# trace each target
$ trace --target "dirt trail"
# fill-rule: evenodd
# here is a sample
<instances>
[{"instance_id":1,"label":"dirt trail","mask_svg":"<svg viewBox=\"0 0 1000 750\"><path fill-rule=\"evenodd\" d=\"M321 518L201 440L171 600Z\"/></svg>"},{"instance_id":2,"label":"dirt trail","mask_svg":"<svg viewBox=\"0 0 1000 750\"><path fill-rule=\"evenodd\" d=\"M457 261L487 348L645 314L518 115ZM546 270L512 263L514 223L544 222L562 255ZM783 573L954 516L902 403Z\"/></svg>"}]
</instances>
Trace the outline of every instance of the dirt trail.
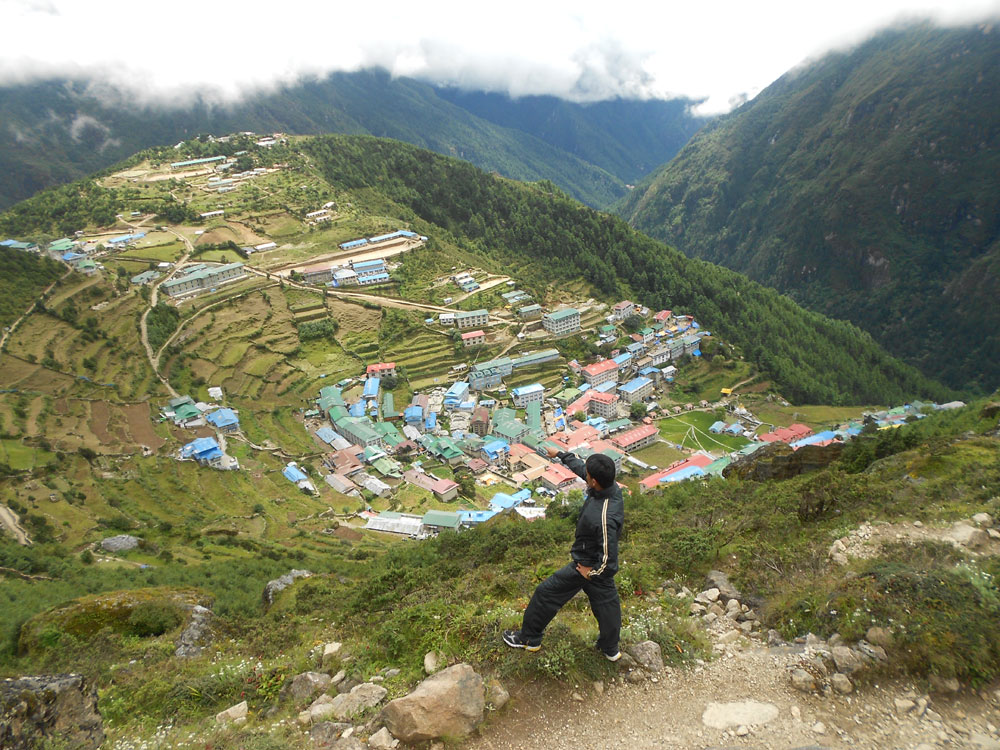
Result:
<instances>
[{"instance_id":1,"label":"dirt trail","mask_svg":"<svg viewBox=\"0 0 1000 750\"><path fill-rule=\"evenodd\" d=\"M730 621L721 617L706 628L716 658L687 667L666 669L654 679L629 682L624 666L607 686L584 684L561 688L531 684L513 690L509 705L482 728L478 736L463 744L463 750L646 750L735 750L742 747L757 750L933 750L937 748L967 748L971 750L1000 750L1000 691L997 684L977 693L967 688L956 694L929 695L917 684L860 677L853 692L844 696L827 687L824 693L800 691L792 686L789 672L817 652L803 644L767 645L763 634L739 635ZM840 539L847 557L869 557L884 545L906 539L949 541L955 531L952 525L925 526L917 522L887 524L864 524ZM729 704L750 701L762 704L769 714L758 713L759 721L737 717L732 706L721 712L735 720L715 723L706 713L711 704ZM978 554L1000 554L1000 540L991 538L979 544ZM830 652L823 643L815 647Z\"/></svg>"},{"instance_id":2,"label":"dirt trail","mask_svg":"<svg viewBox=\"0 0 1000 750\"><path fill-rule=\"evenodd\" d=\"M562 691L528 685L513 694L509 705L473 739L462 750L691 750L751 748L758 750L824 749L887 750L891 748L1000 748L992 725L1000 723L1000 702L993 693L960 695L956 698L931 698L931 710L940 715L899 712L894 700L921 696L913 686L900 683L873 685L848 696L805 694L790 687L786 665L799 660L792 647L768 648L759 643L739 650L729 648L716 660L702 666L664 671L656 683L622 684L617 681L600 692L586 684ZM773 705L774 718L764 723L711 729L703 720L710 704L752 701Z\"/></svg>"}]
</instances>

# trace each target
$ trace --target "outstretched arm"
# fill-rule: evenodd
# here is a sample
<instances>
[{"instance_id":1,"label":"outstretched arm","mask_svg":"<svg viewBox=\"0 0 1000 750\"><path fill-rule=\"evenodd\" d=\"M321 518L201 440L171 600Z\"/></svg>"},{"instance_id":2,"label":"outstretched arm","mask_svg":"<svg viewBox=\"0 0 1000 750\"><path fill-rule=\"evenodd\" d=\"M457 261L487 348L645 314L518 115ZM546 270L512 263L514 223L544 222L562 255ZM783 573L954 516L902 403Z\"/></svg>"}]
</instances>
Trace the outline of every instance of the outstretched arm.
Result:
<instances>
[{"instance_id":1,"label":"outstretched arm","mask_svg":"<svg viewBox=\"0 0 1000 750\"><path fill-rule=\"evenodd\" d=\"M546 449L550 459L558 458L560 462L575 473L582 479L586 480L586 471L585 462L571 452L562 452L552 446Z\"/></svg>"}]
</instances>

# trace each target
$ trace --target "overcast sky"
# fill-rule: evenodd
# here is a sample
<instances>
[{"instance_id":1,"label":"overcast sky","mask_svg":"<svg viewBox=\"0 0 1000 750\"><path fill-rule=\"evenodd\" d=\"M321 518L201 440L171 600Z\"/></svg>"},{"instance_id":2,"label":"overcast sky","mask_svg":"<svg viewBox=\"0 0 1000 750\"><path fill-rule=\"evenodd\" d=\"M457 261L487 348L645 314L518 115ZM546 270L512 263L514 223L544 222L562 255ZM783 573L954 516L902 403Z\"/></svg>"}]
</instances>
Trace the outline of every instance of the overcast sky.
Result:
<instances>
[{"instance_id":1,"label":"overcast sky","mask_svg":"<svg viewBox=\"0 0 1000 750\"><path fill-rule=\"evenodd\" d=\"M734 101L754 95L793 66L832 49L849 47L882 27L908 19L929 18L947 25L1000 20L1000 0L843 0L815 3L798 0L746 0L674 3L669 0L548 2L539 0L498 3L455 2L287 0L266 4L229 0L0 0L0 27L6 31L0 49L0 86L51 77L97 78L142 99L183 104L196 92L212 100L232 100L252 91L334 71L379 66L399 75L518 95L550 94L582 101L616 97L683 96L704 101L702 113L726 111Z\"/></svg>"}]
</instances>

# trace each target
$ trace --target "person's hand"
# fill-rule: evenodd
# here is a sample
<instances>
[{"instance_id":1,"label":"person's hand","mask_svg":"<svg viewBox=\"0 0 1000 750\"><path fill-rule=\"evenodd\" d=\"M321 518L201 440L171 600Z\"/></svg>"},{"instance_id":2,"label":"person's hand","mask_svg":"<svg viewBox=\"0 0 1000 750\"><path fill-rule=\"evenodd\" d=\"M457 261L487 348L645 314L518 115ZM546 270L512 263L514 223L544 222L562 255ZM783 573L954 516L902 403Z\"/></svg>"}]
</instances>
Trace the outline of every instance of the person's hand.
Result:
<instances>
[{"instance_id":1,"label":"person's hand","mask_svg":"<svg viewBox=\"0 0 1000 750\"><path fill-rule=\"evenodd\" d=\"M554 458L558 455L559 451L557 448L549 446L546 449L547 454L550 459Z\"/></svg>"},{"instance_id":2,"label":"person's hand","mask_svg":"<svg viewBox=\"0 0 1000 750\"><path fill-rule=\"evenodd\" d=\"M576 570L586 579L590 579L593 568L577 563Z\"/></svg>"}]
</instances>

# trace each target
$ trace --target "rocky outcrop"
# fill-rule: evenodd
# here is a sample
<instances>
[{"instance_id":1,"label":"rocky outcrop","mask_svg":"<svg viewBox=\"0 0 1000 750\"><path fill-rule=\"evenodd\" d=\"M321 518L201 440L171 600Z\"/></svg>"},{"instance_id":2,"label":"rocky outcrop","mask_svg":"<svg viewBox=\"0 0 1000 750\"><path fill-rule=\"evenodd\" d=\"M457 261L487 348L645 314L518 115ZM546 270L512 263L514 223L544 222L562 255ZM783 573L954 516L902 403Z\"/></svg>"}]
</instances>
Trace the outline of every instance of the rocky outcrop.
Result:
<instances>
[{"instance_id":1,"label":"rocky outcrop","mask_svg":"<svg viewBox=\"0 0 1000 750\"><path fill-rule=\"evenodd\" d=\"M408 695L390 702L382 712L382 720L392 735L405 743L415 743L442 737L459 738L467 736L483 720L485 708L484 680L467 664L458 664L439 672L421 682L413 692Z\"/></svg>"},{"instance_id":2,"label":"rocky outcrop","mask_svg":"<svg viewBox=\"0 0 1000 750\"><path fill-rule=\"evenodd\" d=\"M188 620L176 643L175 655L179 658L193 658L200 655L206 646L210 645L214 639L213 625L214 615L212 611L206 607L196 604L190 607Z\"/></svg>"},{"instance_id":3,"label":"rocky outcrop","mask_svg":"<svg viewBox=\"0 0 1000 750\"><path fill-rule=\"evenodd\" d=\"M290 572L270 581L265 585L262 596L262 601L265 609L267 609L273 604L275 596L282 591L293 584L296 579L310 577L313 575L310 571L294 569Z\"/></svg>"},{"instance_id":4,"label":"rocky outcrop","mask_svg":"<svg viewBox=\"0 0 1000 750\"><path fill-rule=\"evenodd\" d=\"M734 477L744 480L761 481L786 479L806 473L822 469L838 459L843 449L843 444L835 443L825 446L807 445L795 450L785 443L772 443L734 462L724 469L723 476L727 478Z\"/></svg>"},{"instance_id":5,"label":"rocky outcrop","mask_svg":"<svg viewBox=\"0 0 1000 750\"><path fill-rule=\"evenodd\" d=\"M340 721L348 720L368 709L375 707L383 700L388 691L383 687L369 682L354 686L349 692L345 692L333 697L326 694L320 696L304 711L299 714L299 722L304 725L319 722L331 717Z\"/></svg>"},{"instance_id":6,"label":"rocky outcrop","mask_svg":"<svg viewBox=\"0 0 1000 750\"><path fill-rule=\"evenodd\" d=\"M142 540L134 536L125 534L106 538L100 542L101 546L103 550L114 553L131 550L139 546Z\"/></svg>"},{"instance_id":7,"label":"rocky outcrop","mask_svg":"<svg viewBox=\"0 0 1000 750\"><path fill-rule=\"evenodd\" d=\"M75 750L86 750L99 747L104 740L103 723L97 708L97 691L81 675L65 674L59 675L26 677L15 680L4 680L0 685L0 746L6 750L27 750L38 747L47 740L61 742L60 747Z\"/></svg>"}]
</instances>

